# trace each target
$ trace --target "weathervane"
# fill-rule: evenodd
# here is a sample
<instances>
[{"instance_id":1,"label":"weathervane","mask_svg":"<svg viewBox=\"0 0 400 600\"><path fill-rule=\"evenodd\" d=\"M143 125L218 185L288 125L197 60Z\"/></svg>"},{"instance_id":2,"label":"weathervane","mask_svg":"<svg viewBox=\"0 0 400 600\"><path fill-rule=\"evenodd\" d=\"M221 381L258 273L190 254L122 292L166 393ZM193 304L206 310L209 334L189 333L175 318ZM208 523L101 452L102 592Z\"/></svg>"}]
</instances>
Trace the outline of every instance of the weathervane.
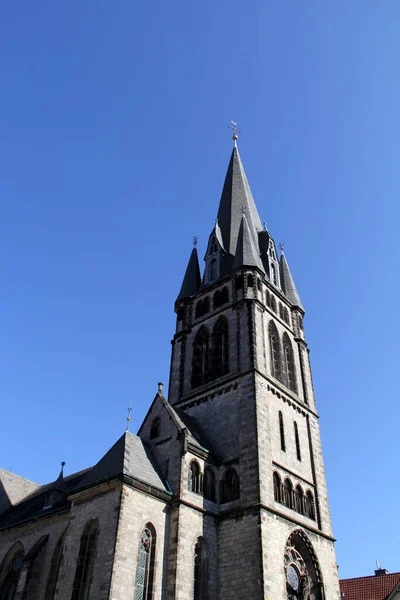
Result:
<instances>
[{"instance_id":1,"label":"weathervane","mask_svg":"<svg viewBox=\"0 0 400 600\"><path fill-rule=\"evenodd\" d=\"M195 236L193 238L193 243L194 247L196 247L198 242L198 238L199 237Z\"/></svg>"},{"instance_id":2,"label":"weathervane","mask_svg":"<svg viewBox=\"0 0 400 600\"><path fill-rule=\"evenodd\" d=\"M130 430L129 429L129 424L131 420L131 419L130 415L132 410L131 403L130 405L127 409L128 413L127 417L126 421L127 419L126 431Z\"/></svg>"},{"instance_id":3,"label":"weathervane","mask_svg":"<svg viewBox=\"0 0 400 600\"><path fill-rule=\"evenodd\" d=\"M242 134L242 132L237 129L237 122L231 121L231 124L233 125L228 125L229 128L233 130L232 140L234 141L234 145L236 148L238 138L238 134Z\"/></svg>"}]
</instances>

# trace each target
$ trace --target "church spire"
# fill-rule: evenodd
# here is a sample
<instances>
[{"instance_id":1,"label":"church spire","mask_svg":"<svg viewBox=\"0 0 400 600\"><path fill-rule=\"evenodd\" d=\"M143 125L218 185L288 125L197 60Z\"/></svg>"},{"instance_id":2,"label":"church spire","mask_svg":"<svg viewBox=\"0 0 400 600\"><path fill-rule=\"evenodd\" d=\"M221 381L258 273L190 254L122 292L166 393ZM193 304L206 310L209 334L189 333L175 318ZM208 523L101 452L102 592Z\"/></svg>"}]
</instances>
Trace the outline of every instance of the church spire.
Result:
<instances>
[{"instance_id":1,"label":"church spire","mask_svg":"<svg viewBox=\"0 0 400 600\"><path fill-rule=\"evenodd\" d=\"M183 281L180 292L177 298L177 301L190 297L197 293L201 283L199 263L197 250L195 245L192 251L188 264Z\"/></svg>"},{"instance_id":2,"label":"church spire","mask_svg":"<svg viewBox=\"0 0 400 600\"><path fill-rule=\"evenodd\" d=\"M221 196L218 213L218 224L220 228L224 247L229 254L234 256L236 250L239 232L241 224L243 211L245 211L249 229L254 239L257 239L257 234L263 229L247 179L240 157L237 146L235 146L232 152Z\"/></svg>"},{"instance_id":3,"label":"church spire","mask_svg":"<svg viewBox=\"0 0 400 600\"><path fill-rule=\"evenodd\" d=\"M242 218L238 235L237 245L235 253L235 257L233 263L233 269L243 266L257 267L263 271L264 270L259 256L259 252L257 248L257 243L250 230L244 211L243 210Z\"/></svg>"},{"instance_id":4,"label":"church spire","mask_svg":"<svg viewBox=\"0 0 400 600\"><path fill-rule=\"evenodd\" d=\"M280 273L281 283L283 287L284 291L286 297L292 305L298 307L304 311L304 309L299 296L285 256L282 250L280 261Z\"/></svg>"}]
</instances>

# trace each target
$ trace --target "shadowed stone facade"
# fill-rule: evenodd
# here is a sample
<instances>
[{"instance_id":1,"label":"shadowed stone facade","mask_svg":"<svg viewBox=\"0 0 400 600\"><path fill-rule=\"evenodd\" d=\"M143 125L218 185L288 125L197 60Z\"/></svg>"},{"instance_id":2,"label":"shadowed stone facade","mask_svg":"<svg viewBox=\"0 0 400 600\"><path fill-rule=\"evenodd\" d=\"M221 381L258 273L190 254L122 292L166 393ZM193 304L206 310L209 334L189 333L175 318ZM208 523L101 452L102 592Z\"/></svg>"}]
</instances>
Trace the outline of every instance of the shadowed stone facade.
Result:
<instances>
[{"instance_id":1,"label":"shadowed stone facade","mask_svg":"<svg viewBox=\"0 0 400 600\"><path fill-rule=\"evenodd\" d=\"M0 600L224 600L238 598L257 600L336 600L340 596L318 421L308 352L303 325L304 310L283 252L279 259L273 239L261 223L236 146L229 162L216 222L207 245L204 272L200 272L196 247L192 252L176 304L177 322L173 339L168 400L164 397L161 383L137 436L126 432L94 467L65 478L63 473L52 483L41 487L0 469Z\"/></svg>"}]
</instances>

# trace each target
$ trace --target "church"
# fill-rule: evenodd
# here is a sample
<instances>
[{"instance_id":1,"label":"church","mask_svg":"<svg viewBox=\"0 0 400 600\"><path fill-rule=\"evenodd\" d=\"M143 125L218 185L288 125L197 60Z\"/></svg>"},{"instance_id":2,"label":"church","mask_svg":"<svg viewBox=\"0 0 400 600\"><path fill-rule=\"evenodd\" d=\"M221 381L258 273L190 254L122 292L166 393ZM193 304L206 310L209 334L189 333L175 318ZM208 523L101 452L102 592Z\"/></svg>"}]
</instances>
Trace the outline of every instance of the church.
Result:
<instances>
[{"instance_id":1,"label":"church","mask_svg":"<svg viewBox=\"0 0 400 600\"><path fill-rule=\"evenodd\" d=\"M196 242L191 254L175 304L176 329L173 335L168 393L161 383L136 436L127 430L95 465L72 475L64 475L64 464L56 481L42 486L0 468L0 600L336 600L340 597L339 585L317 412L303 319L305 313L282 247L279 253L271 234L261 222L238 150L236 133L216 218L205 250L204 269L200 269Z\"/></svg>"}]
</instances>

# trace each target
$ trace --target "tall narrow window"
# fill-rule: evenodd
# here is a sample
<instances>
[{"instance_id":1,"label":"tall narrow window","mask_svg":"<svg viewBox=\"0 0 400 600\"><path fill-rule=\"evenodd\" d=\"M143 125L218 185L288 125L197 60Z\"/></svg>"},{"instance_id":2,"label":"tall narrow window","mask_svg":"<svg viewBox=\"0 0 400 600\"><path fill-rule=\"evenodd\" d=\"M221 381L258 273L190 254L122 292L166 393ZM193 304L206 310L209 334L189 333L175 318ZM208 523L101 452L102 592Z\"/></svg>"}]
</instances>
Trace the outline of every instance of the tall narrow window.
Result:
<instances>
[{"instance_id":1,"label":"tall narrow window","mask_svg":"<svg viewBox=\"0 0 400 600\"><path fill-rule=\"evenodd\" d=\"M56 545L51 559L49 575L48 577L45 596L45 600L53 600L56 592L57 586L58 577L61 565L63 561L63 553L65 536L66 532L64 532L58 540Z\"/></svg>"},{"instance_id":2,"label":"tall narrow window","mask_svg":"<svg viewBox=\"0 0 400 600\"><path fill-rule=\"evenodd\" d=\"M16 593L18 582L21 572L24 555L22 544L18 543L10 551L10 557L6 564L0 586L0 600L14 600Z\"/></svg>"},{"instance_id":3,"label":"tall narrow window","mask_svg":"<svg viewBox=\"0 0 400 600\"><path fill-rule=\"evenodd\" d=\"M289 337L285 331L282 341L283 347L284 370L285 376L285 382L288 388L297 394L296 374L294 357L292 345L290 341Z\"/></svg>"},{"instance_id":4,"label":"tall narrow window","mask_svg":"<svg viewBox=\"0 0 400 600\"><path fill-rule=\"evenodd\" d=\"M189 477L188 484L189 490L197 493L201 493L201 478L200 469L198 464L195 460L191 462L189 469Z\"/></svg>"},{"instance_id":5,"label":"tall narrow window","mask_svg":"<svg viewBox=\"0 0 400 600\"><path fill-rule=\"evenodd\" d=\"M215 491L216 493L215 475L213 470L210 466L205 468L204 476L203 489L204 497L209 500L215 501L216 497Z\"/></svg>"},{"instance_id":6,"label":"tall narrow window","mask_svg":"<svg viewBox=\"0 0 400 600\"><path fill-rule=\"evenodd\" d=\"M151 524L147 524L141 534L138 562L136 583L135 596L135 600L150 600L153 596L153 581L154 569L155 549L156 537L154 528Z\"/></svg>"},{"instance_id":7,"label":"tall narrow window","mask_svg":"<svg viewBox=\"0 0 400 600\"><path fill-rule=\"evenodd\" d=\"M150 438L153 439L159 437L160 433L160 419L159 417L155 417L152 422L150 434Z\"/></svg>"},{"instance_id":8,"label":"tall narrow window","mask_svg":"<svg viewBox=\"0 0 400 600\"><path fill-rule=\"evenodd\" d=\"M284 501L283 503L289 508L293 508L293 487L291 481L287 478L284 483L283 492L283 497Z\"/></svg>"},{"instance_id":9,"label":"tall narrow window","mask_svg":"<svg viewBox=\"0 0 400 600\"><path fill-rule=\"evenodd\" d=\"M195 387L203 384L207 382L209 377L209 335L206 328L202 327L197 334L193 346L192 369L192 385Z\"/></svg>"},{"instance_id":10,"label":"tall narrow window","mask_svg":"<svg viewBox=\"0 0 400 600\"><path fill-rule=\"evenodd\" d=\"M228 468L225 474L225 476L221 483L221 503L229 502L239 498L240 496L240 491L239 478L237 472L232 468Z\"/></svg>"},{"instance_id":11,"label":"tall narrow window","mask_svg":"<svg viewBox=\"0 0 400 600\"><path fill-rule=\"evenodd\" d=\"M209 268L209 281L211 282L217 279L218 271L218 266L217 261L215 258L211 260Z\"/></svg>"},{"instance_id":12,"label":"tall narrow window","mask_svg":"<svg viewBox=\"0 0 400 600\"><path fill-rule=\"evenodd\" d=\"M99 533L97 521L91 521L85 528L84 532L81 538L80 546L74 583L72 595L72 600L88 600L92 581L92 574L96 549L98 534Z\"/></svg>"},{"instance_id":13,"label":"tall narrow window","mask_svg":"<svg viewBox=\"0 0 400 600\"><path fill-rule=\"evenodd\" d=\"M274 495L274 500L280 503L282 502L281 489L281 479L278 473L274 471L273 475Z\"/></svg>"},{"instance_id":14,"label":"tall narrow window","mask_svg":"<svg viewBox=\"0 0 400 600\"><path fill-rule=\"evenodd\" d=\"M210 254L213 254L217 252L218 248L217 244L216 239L214 236L211 241L210 248Z\"/></svg>"},{"instance_id":15,"label":"tall narrow window","mask_svg":"<svg viewBox=\"0 0 400 600\"><path fill-rule=\"evenodd\" d=\"M315 509L314 498L312 492L308 490L306 495L305 502L306 514L310 519L315 520Z\"/></svg>"},{"instance_id":16,"label":"tall narrow window","mask_svg":"<svg viewBox=\"0 0 400 600\"><path fill-rule=\"evenodd\" d=\"M294 424L294 432L295 436L296 452L297 458L300 462L301 460L301 453L299 436L297 423L295 421Z\"/></svg>"},{"instance_id":17,"label":"tall narrow window","mask_svg":"<svg viewBox=\"0 0 400 600\"><path fill-rule=\"evenodd\" d=\"M277 329L275 323L271 320L269 324L269 340L270 350L271 372L272 376L279 380L282 380L281 373L282 375L281 364L281 353L279 337Z\"/></svg>"},{"instance_id":18,"label":"tall narrow window","mask_svg":"<svg viewBox=\"0 0 400 600\"><path fill-rule=\"evenodd\" d=\"M282 451L286 451L285 437L284 425L283 416L281 411L279 411L279 425L280 435L281 449Z\"/></svg>"},{"instance_id":19,"label":"tall narrow window","mask_svg":"<svg viewBox=\"0 0 400 600\"><path fill-rule=\"evenodd\" d=\"M294 496L295 504L295 509L298 513L303 514L304 512L304 495L302 487L298 484L296 487Z\"/></svg>"},{"instance_id":20,"label":"tall narrow window","mask_svg":"<svg viewBox=\"0 0 400 600\"><path fill-rule=\"evenodd\" d=\"M254 279L252 275L250 274L248 275L247 276L247 284L248 288L253 288L254 284Z\"/></svg>"},{"instance_id":21,"label":"tall narrow window","mask_svg":"<svg viewBox=\"0 0 400 600\"><path fill-rule=\"evenodd\" d=\"M212 338L213 358L212 362L213 366L213 377L219 377L228 373L229 371L229 350L228 329L228 325L227 321L224 317L220 317L214 327Z\"/></svg>"},{"instance_id":22,"label":"tall narrow window","mask_svg":"<svg viewBox=\"0 0 400 600\"><path fill-rule=\"evenodd\" d=\"M243 277L244 276L240 275L236 277L235 282L235 286L236 290L241 290L243 287Z\"/></svg>"},{"instance_id":23,"label":"tall narrow window","mask_svg":"<svg viewBox=\"0 0 400 600\"><path fill-rule=\"evenodd\" d=\"M275 264L271 262L271 280L274 285L277 285L277 279L276 268Z\"/></svg>"},{"instance_id":24,"label":"tall narrow window","mask_svg":"<svg viewBox=\"0 0 400 600\"><path fill-rule=\"evenodd\" d=\"M194 581L193 600L208 600L209 595L208 592L208 557L205 543L203 538L199 537L195 545L194 552Z\"/></svg>"}]
</instances>

